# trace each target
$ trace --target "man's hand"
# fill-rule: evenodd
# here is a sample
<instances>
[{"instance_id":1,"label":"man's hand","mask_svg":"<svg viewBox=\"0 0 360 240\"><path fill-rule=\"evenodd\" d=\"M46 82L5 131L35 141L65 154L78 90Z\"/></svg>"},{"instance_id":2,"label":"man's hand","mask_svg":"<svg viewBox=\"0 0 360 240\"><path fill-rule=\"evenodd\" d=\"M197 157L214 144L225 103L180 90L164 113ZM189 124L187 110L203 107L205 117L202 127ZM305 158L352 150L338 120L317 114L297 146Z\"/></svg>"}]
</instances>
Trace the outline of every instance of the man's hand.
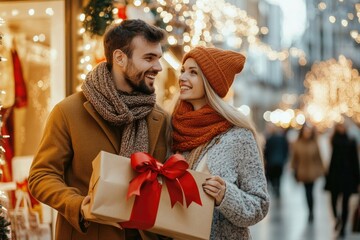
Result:
<instances>
[{"instance_id":1,"label":"man's hand","mask_svg":"<svg viewBox=\"0 0 360 240\"><path fill-rule=\"evenodd\" d=\"M80 227L83 232L86 232L88 227L89 227L90 223L90 222L85 219L84 209L86 204L90 203L91 198L90 198L89 194L88 196L86 196L83 200L81 204L81 210L79 219L79 223Z\"/></svg>"},{"instance_id":2,"label":"man's hand","mask_svg":"<svg viewBox=\"0 0 360 240\"><path fill-rule=\"evenodd\" d=\"M81 204L81 213L84 217L84 210L85 204L86 206L89 202L90 203L91 198L90 197L88 194L83 200Z\"/></svg>"}]
</instances>

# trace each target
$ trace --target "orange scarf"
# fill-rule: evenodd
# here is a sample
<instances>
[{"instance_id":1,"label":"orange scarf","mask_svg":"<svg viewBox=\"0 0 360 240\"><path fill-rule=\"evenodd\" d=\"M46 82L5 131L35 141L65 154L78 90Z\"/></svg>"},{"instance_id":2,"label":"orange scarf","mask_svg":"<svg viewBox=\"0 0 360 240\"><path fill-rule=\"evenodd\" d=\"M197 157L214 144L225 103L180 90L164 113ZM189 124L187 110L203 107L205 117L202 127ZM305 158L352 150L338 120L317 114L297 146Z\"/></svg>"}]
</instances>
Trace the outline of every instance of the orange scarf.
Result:
<instances>
[{"instance_id":1,"label":"orange scarf","mask_svg":"<svg viewBox=\"0 0 360 240\"><path fill-rule=\"evenodd\" d=\"M173 139L173 151L181 151L179 152L189 151L209 141L219 134L225 132L233 125L224 118L208 105L205 106L198 110L194 111L192 105L184 101L180 101L179 105L176 108L172 116L172 123L173 131L172 135Z\"/></svg>"}]
</instances>

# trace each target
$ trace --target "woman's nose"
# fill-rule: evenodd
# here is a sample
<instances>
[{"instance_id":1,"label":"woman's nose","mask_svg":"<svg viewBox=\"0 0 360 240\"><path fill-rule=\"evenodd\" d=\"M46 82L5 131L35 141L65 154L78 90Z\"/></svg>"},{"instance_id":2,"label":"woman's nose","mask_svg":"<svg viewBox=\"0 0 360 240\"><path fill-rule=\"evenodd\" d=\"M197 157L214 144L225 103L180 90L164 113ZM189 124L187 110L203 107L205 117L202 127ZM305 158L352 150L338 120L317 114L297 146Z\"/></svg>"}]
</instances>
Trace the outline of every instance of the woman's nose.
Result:
<instances>
[{"instance_id":1,"label":"woman's nose","mask_svg":"<svg viewBox=\"0 0 360 240\"><path fill-rule=\"evenodd\" d=\"M179 82L183 82L186 81L185 74L183 73L181 74L180 74L179 78Z\"/></svg>"}]
</instances>

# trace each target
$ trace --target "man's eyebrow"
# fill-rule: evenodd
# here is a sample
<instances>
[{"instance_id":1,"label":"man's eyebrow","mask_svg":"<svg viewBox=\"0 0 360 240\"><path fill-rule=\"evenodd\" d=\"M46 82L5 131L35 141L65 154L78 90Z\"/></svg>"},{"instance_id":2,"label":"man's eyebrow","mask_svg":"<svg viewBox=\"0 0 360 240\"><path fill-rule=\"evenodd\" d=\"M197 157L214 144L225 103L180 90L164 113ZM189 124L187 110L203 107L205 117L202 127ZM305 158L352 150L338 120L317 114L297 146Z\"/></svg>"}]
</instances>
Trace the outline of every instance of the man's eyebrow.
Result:
<instances>
[{"instance_id":1,"label":"man's eyebrow","mask_svg":"<svg viewBox=\"0 0 360 240\"><path fill-rule=\"evenodd\" d=\"M162 55L160 55L160 56L154 53L146 53L142 56L146 57L147 56L160 57L161 59Z\"/></svg>"}]
</instances>

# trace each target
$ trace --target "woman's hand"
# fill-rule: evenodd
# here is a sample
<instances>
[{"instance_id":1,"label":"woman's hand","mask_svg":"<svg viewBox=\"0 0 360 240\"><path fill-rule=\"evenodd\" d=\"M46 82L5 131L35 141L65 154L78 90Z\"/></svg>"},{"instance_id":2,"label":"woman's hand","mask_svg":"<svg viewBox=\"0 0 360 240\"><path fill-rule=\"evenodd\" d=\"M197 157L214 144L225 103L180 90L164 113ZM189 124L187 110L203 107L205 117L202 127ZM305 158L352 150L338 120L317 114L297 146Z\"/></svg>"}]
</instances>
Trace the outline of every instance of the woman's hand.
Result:
<instances>
[{"instance_id":1,"label":"woman's hand","mask_svg":"<svg viewBox=\"0 0 360 240\"><path fill-rule=\"evenodd\" d=\"M205 192L206 193L211 196L215 199L215 204L216 206L220 205L225 195L226 189L226 183L221 177L217 176L213 176L211 177L206 179L205 183L202 184L203 188Z\"/></svg>"}]
</instances>

